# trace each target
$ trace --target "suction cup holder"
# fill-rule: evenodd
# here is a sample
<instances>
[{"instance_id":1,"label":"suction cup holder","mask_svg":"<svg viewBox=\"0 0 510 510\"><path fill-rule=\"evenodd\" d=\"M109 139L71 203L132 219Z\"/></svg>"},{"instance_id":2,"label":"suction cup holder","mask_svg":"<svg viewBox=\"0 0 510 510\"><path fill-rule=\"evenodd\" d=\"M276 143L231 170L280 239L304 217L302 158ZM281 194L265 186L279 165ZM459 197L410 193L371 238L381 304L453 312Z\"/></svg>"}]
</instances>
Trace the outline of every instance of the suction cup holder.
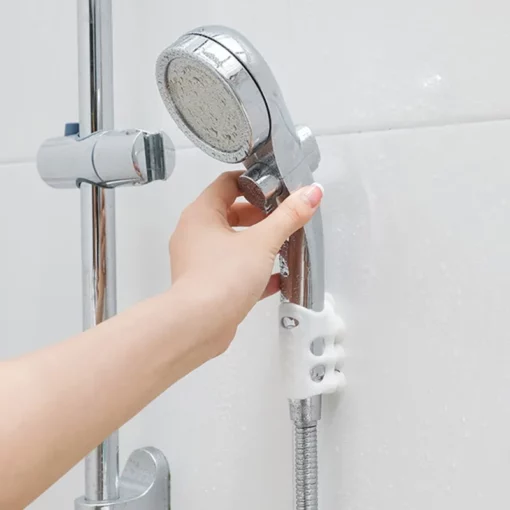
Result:
<instances>
[{"instance_id":1,"label":"suction cup holder","mask_svg":"<svg viewBox=\"0 0 510 510\"><path fill-rule=\"evenodd\" d=\"M281 303L280 308L280 341L281 363L287 397L291 400L301 400L324 394L331 393L341 390L345 385L345 377L341 370L343 365L345 354L341 344L344 336L344 325L342 320L335 310L335 304L331 295L326 294L324 310L317 312L292 303Z\"/></svg>"}]
</instances>

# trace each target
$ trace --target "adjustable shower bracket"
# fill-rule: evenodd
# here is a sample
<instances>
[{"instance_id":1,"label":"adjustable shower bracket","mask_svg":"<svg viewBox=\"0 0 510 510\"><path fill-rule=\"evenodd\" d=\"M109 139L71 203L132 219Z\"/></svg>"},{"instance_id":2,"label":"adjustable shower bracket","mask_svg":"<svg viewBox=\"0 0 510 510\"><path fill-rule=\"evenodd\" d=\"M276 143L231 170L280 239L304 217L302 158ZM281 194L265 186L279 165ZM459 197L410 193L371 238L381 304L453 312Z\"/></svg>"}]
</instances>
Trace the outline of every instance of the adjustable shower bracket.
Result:
<instances>
[{"instance_id":1,"label":"adjustable shower bracket","mask_svg":"<svg viewBox=\"0 0 510 510\"><path fill-rule=\"evenodd\" d=\"M335 311L334 306L334 301L331 295L326 294L324 310L317 312L296 304L285 302L280 305L280 339L281 359L284 381L288 398L292 400L304 399L341 390L345 385L345 377L341 370L344 359L344 350L340 343L343 339L344 329L343 321Z\"/></svg>"},{"instance_id":2,"label":"adjustable shower bracket","mask_svg":"<svg viewBox=\"0 0 510 510\"><path fill-rule=\"evenodd\" d=\"M164 455L158 450L151 447L141 449L135 450L129 458L119 482L119 499L111 502L91 502L82 497L75 501L75 510L170 510L170 474L168 464Z\"/></svg>"}]
</instances>

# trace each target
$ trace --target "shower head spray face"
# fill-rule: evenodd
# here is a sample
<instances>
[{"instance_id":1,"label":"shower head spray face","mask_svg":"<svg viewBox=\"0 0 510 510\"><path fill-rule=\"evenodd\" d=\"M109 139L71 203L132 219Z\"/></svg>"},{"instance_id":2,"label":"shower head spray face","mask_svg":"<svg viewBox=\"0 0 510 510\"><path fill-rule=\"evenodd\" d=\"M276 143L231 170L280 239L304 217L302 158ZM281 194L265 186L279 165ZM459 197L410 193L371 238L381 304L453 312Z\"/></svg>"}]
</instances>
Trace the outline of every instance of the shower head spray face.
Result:
<instances>
[{"instance_id":1,"label":"shower head spray face","mask_svg":"<svg viewBox=\"0 0 510 510\"><path fill-rule=\"evenodd\" d=\"M243 107L225 84L213 71L189 58L179 57L170 62L167 71L167 86L175 108L180 120L191 132L208 146L227 155L240 153L244 154L248 149L247 144L251 138L251 128Z\"/></svg>"},{"instance_id":2,"label":"shower head spray face","mask_svg":"<svg viewBox=\"0 0 510 510\"><path fill-rule=\"evenodd\" d=\"M165 105L179 127L195 144L211 156L228 163L235 163L243 161L253 152L255 148L268 138L270 131L269 115L265 101L256 83L248 71L236 57L219 43L200 34L188 33L161 54L157 63L157 79L159 90Z\"/></svg>"}]
</instances>

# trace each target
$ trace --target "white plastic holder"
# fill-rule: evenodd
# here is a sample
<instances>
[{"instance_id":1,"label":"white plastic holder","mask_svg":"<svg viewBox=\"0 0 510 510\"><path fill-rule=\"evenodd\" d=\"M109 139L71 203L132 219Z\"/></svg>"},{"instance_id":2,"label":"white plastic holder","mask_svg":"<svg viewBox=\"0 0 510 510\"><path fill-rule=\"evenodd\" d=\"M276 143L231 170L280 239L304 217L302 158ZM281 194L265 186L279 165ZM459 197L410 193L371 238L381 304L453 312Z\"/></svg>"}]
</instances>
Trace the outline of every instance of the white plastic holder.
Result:
<instances>
[{"instance_id":1,"label":"white plastic holder","mask_svg":"<svg viewBox=\"0 0 510 510\"><path fill-rule=\"evenodd\" d=\"M318 395L332 393L343 389L346 383L345 376L341 371L346 353L341 345L345 330L343 321L335 311L334 298L329 294L325 294L325 307L320 313L298 305L286 302L280 305L280 349L282 370L288 399L298 400L305 399ZM324 348L321 354L314 354L313 342L322 340ZM322 377L316 377L319 372Z\"/></svg>"}]
</instances>

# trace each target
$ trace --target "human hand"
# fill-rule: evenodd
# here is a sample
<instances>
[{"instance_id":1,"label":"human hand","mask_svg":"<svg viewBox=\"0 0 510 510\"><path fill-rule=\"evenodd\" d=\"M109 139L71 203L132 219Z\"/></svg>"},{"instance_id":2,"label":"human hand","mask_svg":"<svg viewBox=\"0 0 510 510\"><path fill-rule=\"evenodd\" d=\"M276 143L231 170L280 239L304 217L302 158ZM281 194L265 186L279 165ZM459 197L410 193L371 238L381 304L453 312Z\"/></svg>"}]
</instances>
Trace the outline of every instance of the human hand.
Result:
<instances>
[{"instance_id":1,"label":"human hand","mask_svg":"<svg viewBox=\"0 0 510 510\"><path fill-rule=\"evenodd\" d=\"M246 203L235 202L240 195L237 181L242 172L226 172L217 179L190 205L183 212L177 227L170 241L172 279L175 286L195 298L202 308L210 308L217 320L208 317L208 323L222 339L219 353L226 348L235 334L236 328L259 299L272 295L280 289L280 274L271 275L276 255L287 238L309 221L319 206L323 193L322 188L317 184L305 187L292 194L268 217L256 207ZM250 227L237 232L233 227Z\"/></svg>"}]
</instances>

